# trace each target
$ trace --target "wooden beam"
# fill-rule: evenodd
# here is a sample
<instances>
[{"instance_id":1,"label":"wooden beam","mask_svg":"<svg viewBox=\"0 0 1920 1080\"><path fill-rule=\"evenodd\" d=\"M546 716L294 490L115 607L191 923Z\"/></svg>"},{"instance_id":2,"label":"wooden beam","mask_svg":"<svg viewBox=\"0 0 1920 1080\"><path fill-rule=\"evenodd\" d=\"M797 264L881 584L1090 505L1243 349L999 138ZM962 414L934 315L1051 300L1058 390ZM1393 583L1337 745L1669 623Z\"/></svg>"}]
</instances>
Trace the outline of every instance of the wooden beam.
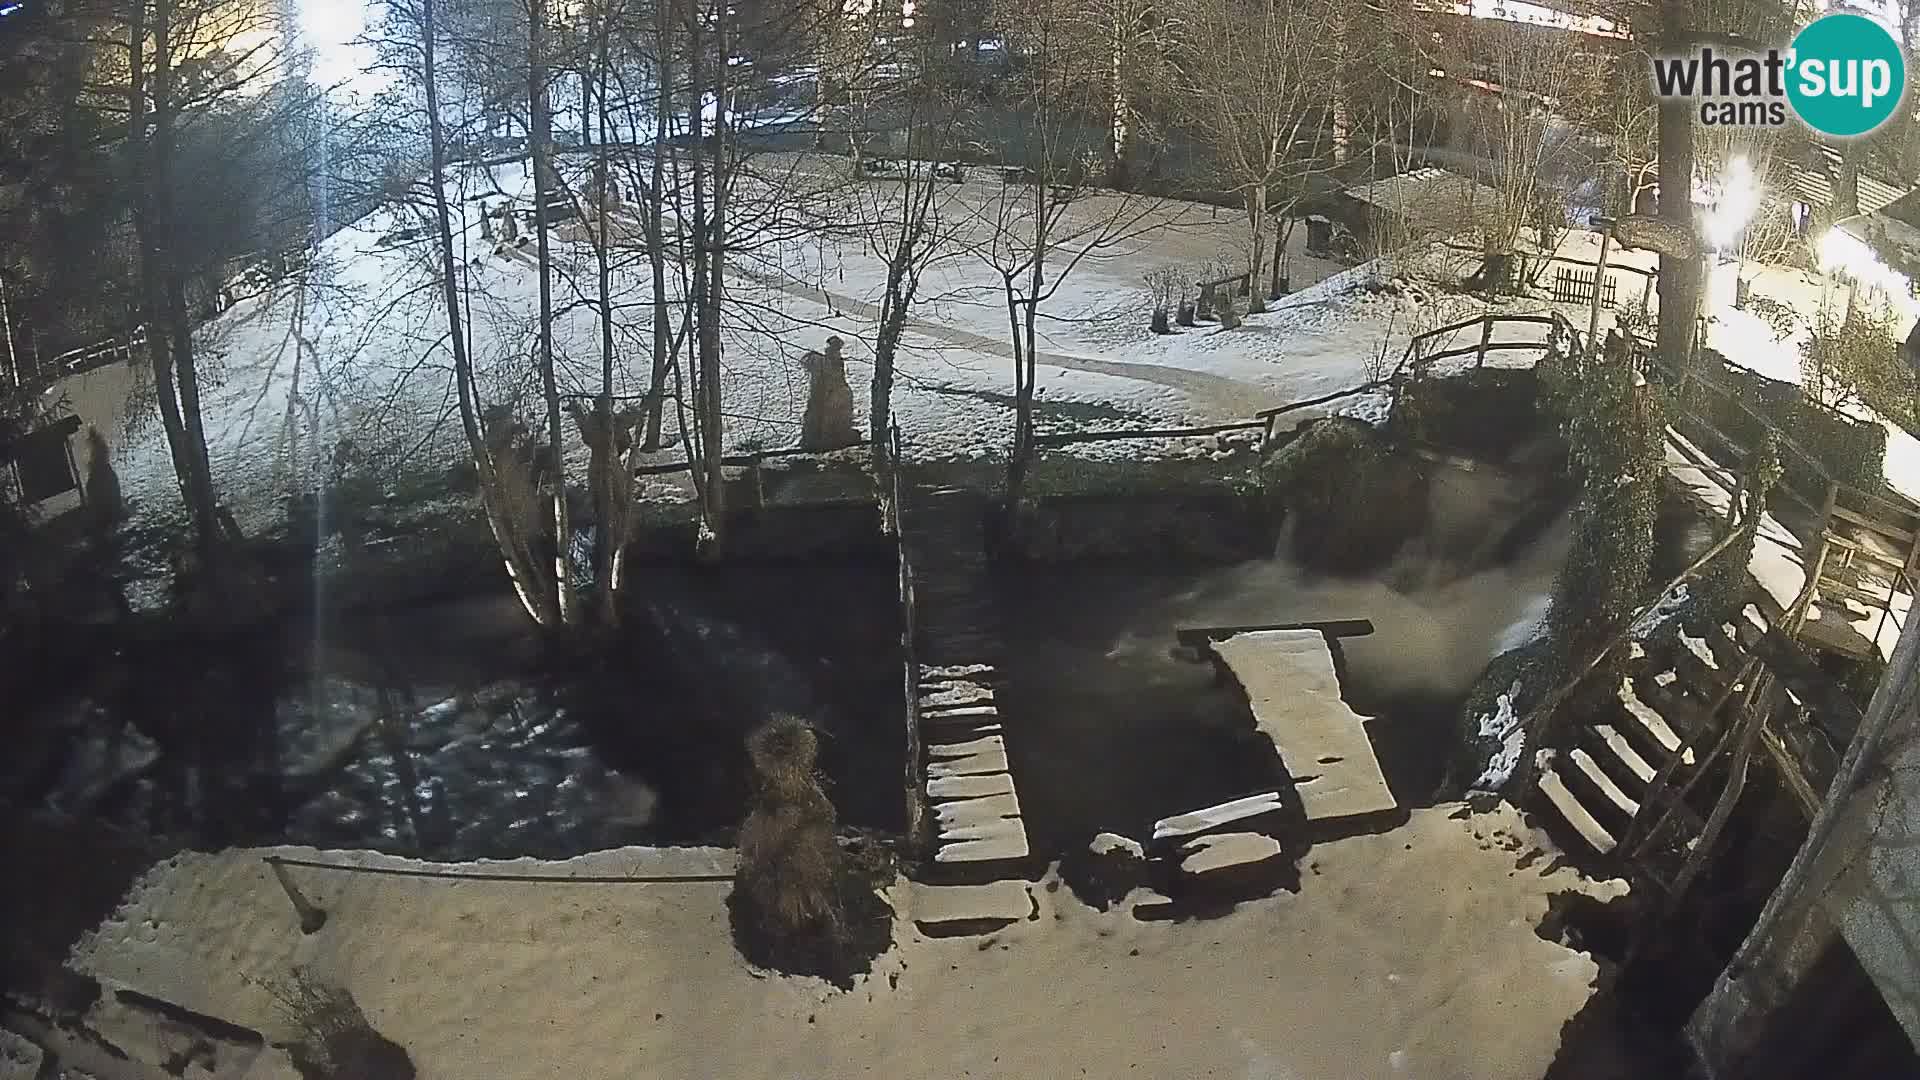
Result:
<instances>
[{"instance_id":1,"label":"wooden beam","mask_svg":"<svg viewBox=\"0 0 1920 1080\"><path fill-rule=\"evenodd\" d=\"M1178 628L1175 632L1176 639L1182 646L1202 646L1212 641L1222 640L1238 634L1271 631L1317 630L1330 638L1366 636L1374 633L1374 627L1369 619L1350 619L1273 624Z\"/></svg>"}]
</instances>

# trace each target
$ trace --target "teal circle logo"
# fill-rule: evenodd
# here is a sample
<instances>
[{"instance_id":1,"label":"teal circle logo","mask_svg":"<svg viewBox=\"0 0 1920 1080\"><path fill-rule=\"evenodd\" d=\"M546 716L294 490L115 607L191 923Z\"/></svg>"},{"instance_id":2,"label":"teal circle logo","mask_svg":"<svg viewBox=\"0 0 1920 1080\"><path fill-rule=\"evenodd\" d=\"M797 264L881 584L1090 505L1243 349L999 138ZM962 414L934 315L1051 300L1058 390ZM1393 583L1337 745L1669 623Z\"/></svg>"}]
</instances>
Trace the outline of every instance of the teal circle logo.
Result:
<instances>
[{"instance_id":1,"label":"teal circle logo","mask_svg":"<svg viewBox=\"0 0 1920 1080\"><path fill-rule=\"evenodd\" d=\"M1814 130L1832 136L1847 137L1868 134L1890 118L1904 97L1907 74L1901 48L1890 32L1879 23L1860 15L1843 13L1826 15L1803 28L1793 41L1786 92L1794 111Z\"/></svg>"}]
</instances>

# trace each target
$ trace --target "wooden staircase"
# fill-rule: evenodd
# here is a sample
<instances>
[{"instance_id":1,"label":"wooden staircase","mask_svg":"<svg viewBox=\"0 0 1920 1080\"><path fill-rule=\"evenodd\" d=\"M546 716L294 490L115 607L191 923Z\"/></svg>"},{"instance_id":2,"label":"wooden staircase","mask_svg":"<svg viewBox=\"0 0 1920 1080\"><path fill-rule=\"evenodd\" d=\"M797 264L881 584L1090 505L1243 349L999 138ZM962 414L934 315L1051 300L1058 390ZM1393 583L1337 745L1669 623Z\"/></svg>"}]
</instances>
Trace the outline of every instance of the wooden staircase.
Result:
<instances>
[{"instance_id":1,"label":"wooden staircase","mask_svg":"<svg viewBox=\"0 0 1920 1080\"><path fill-rule=\"evenodd\" d=\"M1612 854L1642 809L1648 789L1664 766L1677 757L1676 778L1692 767L1694 754L1683 747L1681 737L1661 708L1677 712L1681 705L1657 685L1654 672L1623 680L1612 697L1613 709L1581 727L1571 748L1539 751L1539 791L1558 819L1570 827L1578 841L1598 855Z\"/></svg>"}]
</instances>

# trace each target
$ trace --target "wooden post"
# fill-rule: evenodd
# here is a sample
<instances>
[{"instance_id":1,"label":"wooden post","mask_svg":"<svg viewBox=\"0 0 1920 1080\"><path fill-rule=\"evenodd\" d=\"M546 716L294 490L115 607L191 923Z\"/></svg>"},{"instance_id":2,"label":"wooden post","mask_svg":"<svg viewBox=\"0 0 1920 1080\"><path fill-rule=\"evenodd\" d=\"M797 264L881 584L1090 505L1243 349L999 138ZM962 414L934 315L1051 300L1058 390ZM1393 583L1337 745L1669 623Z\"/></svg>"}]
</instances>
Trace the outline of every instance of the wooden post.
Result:
<instances>
[{"instance_id":1,"label":"wooden post","mask_svg":"<svg viewBox=\"0 0 1920 1080\"><path fill-rule=\"evenodd\" d=\"M1588 348L1593 350L1597 335L1603 285L1606 279L1607 263L1614 232L1614 222L1610 219L1601 219L1602 231L1602 239L1596 267L1594 272L1593 291L1591 299L1588 329Z\"/></svg>"},{"instance_id":2,"label":"wooden post","mask_svg":"<svg viewBox=\"0 0 1920 1080\"><path fill-rule=\"evenodd\" d=\"M280 859L276 857L267 857L267 861L275 877L297 912L303 934L310 935L322 928L327 920L327 912L308 901L293 883Z\"/></svg>"},{"instance_id":3,"label":"wooden post","mask_svg":"<svg viewBox=\"0 0 1920 1080\"><path fill-rule=\"evenodd\" d=\"M1476 355L1476 370L1483 368L1491 339L1493 324L1493 316L1489 315L1482 320L1482 333L1480 342Z\"/></svg>"}]
</instances>

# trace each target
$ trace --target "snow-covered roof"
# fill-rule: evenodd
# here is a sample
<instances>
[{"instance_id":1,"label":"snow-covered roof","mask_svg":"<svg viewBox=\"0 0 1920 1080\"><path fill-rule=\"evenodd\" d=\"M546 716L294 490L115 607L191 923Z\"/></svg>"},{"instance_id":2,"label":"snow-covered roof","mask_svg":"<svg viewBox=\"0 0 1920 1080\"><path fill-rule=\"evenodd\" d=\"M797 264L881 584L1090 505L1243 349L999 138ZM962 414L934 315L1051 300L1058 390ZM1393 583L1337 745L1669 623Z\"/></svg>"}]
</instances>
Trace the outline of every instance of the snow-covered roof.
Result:
<instances>
[{"instance_id":1,"label":"snow-covered roof","mask_svg":"<svg viewBox=\"0 0 1920 1080\"><path fill-rule=\"evenodd\" d=\"M1493 208L1499 196L1495 190L1473 179L1436 166L1429 166L1354 185L1344 190L1344 194L1368 206L1409 217L1417 225L1443 232L1455 231L1470 225L1477 215Z\"/></svg>"},{"instance_id":2,"label":"snow-covered roof","mask_svg":"<svg viewBox=\"0 0 1920 1080\"><path fill-rule=\"evenodd\" d=\"M1837 222L1835 228L1871 248L1883 261L1896 269L1920 265L1920 188L1886 204L1877 210L1864 212Z\"/></svg>"}]
</instances>

